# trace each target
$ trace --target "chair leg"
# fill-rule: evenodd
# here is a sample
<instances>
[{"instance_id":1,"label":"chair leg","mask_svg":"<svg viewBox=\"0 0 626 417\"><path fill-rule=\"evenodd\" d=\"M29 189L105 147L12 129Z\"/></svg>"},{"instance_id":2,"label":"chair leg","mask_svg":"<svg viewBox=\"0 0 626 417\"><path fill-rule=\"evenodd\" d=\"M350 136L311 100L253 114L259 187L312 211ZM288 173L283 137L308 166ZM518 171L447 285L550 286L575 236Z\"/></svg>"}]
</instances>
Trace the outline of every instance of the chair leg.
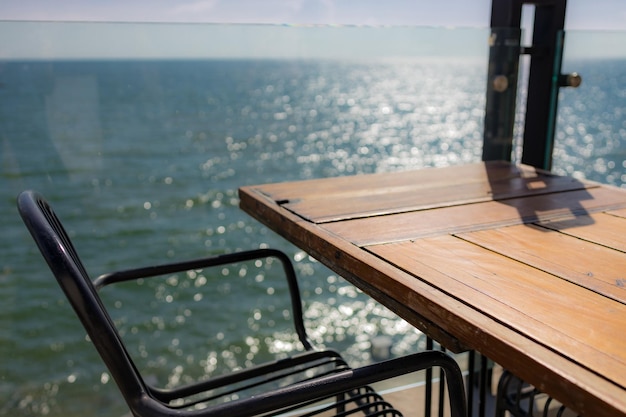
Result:
<instances>
[{"instance_id":1,"label":"chair leg","mask_svg":"<svg viewBox=\"0 0 626 417\"><path fill-rule=\"evenodd\" d=\"M428 368L426 371L425 390L424 413L424 417L431 417L433 414L434 372L432 368ZM439 385L438 394L436 399L437 403L437 417L444 417L445 411L446 387L447 387L445 374L444 370L440 368L438 377L439 381ZM434 350L434 340L427 336L426 343L426 350ZM444 347L440 346L439 351L446 352Z\"/></svg>"}]
</instances>

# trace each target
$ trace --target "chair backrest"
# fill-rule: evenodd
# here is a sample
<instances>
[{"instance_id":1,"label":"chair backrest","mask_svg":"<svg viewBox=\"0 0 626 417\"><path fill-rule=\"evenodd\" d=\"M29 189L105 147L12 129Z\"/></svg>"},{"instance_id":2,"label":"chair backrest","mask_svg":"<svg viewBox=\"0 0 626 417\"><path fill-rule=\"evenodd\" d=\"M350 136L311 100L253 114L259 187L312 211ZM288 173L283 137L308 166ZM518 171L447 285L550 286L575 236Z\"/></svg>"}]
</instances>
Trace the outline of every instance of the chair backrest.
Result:
<instances>
[{"instance_id":1,"label":"chair backrest","mask_svg":"<svg viewBox=\"0 0 626 417\"><path fill-rule=\"evenodd\" d=\"M62 289L82 323L92 341L119 387L132 411L134 400L145 395L148 390L124 346L118 333L87 273L72 243L57 216L44 198L36 192L26 191L18 196L18 211Z\"/></svg>"}]
</instances>

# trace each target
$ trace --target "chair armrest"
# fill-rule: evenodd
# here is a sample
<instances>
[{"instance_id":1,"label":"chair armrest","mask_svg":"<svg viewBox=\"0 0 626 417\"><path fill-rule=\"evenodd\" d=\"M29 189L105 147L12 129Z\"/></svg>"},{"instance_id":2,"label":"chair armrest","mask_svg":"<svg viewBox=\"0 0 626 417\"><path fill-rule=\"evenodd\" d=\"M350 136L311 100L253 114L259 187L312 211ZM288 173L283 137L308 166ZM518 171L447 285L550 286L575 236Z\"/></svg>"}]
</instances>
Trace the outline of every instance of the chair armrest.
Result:
<instances>
[{"instance_id":1,"label":"chair armrest","mask_svg":"<svg viewBox=\"0 0 626 417\"><path fill-rule=\"evenodd\" d=\"M115 272L104 274L96 278L93 283L98 290L107 285L120 282L129 281L142 278L147 278L186 271L211 267L253 260L270 257L278 258L287 268L291 267L291 263L289 259L283 252L272 249L259 249L239 252L176 262L117 271Z\"/></svg>"},{"instance_id":2,"label":"chair armrest","mask_svg":"<svg viewBox=\"0 0 626 417\"><path fill-rule=\"evenodd\" d=\"M218 266L266 258L276 258L281 262L287 281L290 294L295 329L301 342L306 350L312 350L313 346L310 342L304 326L302 304L297 278L291 260L284 252L274 249L264 248L219 255L203 258L118 271L99 276L93 282L94 287L98 290L107 285L144 278L149 278L192 270Z\"/></svg>"}]
</instances>

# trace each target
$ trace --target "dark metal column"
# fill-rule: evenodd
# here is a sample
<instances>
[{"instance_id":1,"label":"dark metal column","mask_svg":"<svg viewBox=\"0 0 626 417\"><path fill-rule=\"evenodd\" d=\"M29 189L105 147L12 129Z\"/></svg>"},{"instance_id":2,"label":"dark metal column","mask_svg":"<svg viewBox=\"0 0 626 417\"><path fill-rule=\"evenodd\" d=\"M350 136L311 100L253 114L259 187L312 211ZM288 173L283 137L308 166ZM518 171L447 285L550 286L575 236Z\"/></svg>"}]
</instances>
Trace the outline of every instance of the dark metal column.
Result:
<instances>
[{"instance_id":1,"label":"dark metal column","mask_svg":"<svg viewBox=\"0 0 626 417\"><path fill-rule=\"evenodd\" d=\"M554 143L554 139L561 66L562 59L563 33L565 14L566 0L553 0L548 2L536 3L531 60L524 132L522 163L549 170L552 165L552 155Z\"/></svg>"},{"instance_id":2,"label":"dark metal column","mask_svg":"<svg viewBox=\"0 0 626 417\"><path fill-rule=\"evenodd\" d=\"M487 82L486 109L484 129L483 160L511 160L517 91L521 31L520 27L522 4L522 0L493 0L492 5L490 45L490 52Z\"/></svg>"},{"instance_id":3,"label":"dark metal column","mask_svg":"<svg viewBox=\"0 0 626 417\"><path fill-rule=\"evenodd\" d=\"M511 160L512 155L519 62L519 54L530 54L530 65L523 145L522 163L549 170L552 164L552 156L559 87L566 85L578 86L581 77L560 75L564 35L563 31L566 5L566 0L493 0L492 7L489 67L488 72L483 154L483 160ZM528 47L520 45L522 5L534 4L535 12L532 45Z\"/></svg>"}]
</instances>

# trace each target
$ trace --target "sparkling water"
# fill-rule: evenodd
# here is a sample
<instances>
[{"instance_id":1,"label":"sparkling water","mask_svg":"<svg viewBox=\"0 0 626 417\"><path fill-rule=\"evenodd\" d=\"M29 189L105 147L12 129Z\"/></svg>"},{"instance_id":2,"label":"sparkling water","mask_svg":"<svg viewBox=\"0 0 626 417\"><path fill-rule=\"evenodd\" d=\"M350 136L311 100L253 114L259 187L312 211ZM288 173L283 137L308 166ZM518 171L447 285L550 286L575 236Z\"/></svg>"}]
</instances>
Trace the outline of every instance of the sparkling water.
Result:
<instances>
[{"instance_id":1,"label":"sparkling water","mask_svg":"<svg viewBox=\"0 0 626 417\"><path fill-rule=\"evenodd\" d=\"M40 256L15 210L15 196L24 189L37 189L49 199L71 235L92 276L118 269L266 246L284 249L295 262L305 301L305 318L314 343L340 349L354 366L371 361L370 341L379 335L392 340L391 355L401 355L424 347L421 333L238 209L237 187L250 184L433 167L478 162L481 156L486 60L433 58L421 59L354 61L322 60L22 61L0 63L1 216L0 329L0 415L125 415L127 411L118 391ZM125 338L132 342L132 351L151 380L165 387L189 382L183 375L200 378L281 354L298 343L279 323L291 314L276 266L262 263L260 271L252 265L172 276L106 292L105 297ZM570 64L585 76L582 88L561 93L553 171L624 187L626 180L626 60L584 60Z\"/></svg>"}]
</instances>

